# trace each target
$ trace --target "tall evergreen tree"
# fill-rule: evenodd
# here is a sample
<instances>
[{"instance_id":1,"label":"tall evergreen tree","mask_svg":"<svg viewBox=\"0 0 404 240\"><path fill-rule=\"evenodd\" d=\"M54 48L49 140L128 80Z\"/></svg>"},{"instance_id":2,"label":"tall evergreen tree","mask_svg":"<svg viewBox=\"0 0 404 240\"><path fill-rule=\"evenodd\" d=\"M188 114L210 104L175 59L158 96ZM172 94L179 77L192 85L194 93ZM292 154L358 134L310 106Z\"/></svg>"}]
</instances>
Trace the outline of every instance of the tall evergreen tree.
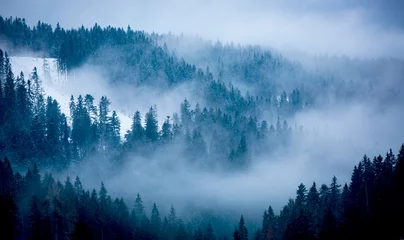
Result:
<instances>
[{"instance_id":1,"label":"tall evergreen tree","mask_svg":"<svg viewBox=\"0 0 404 240\"><path fill-rule=\"evenodd\" d=\"M155 108L151 107L150 108L147 114L146 112L145 119L145 135L146 141L151 142L149 143L155 142L158 138L159 137L158 128L157 114Z\"/></svg>"},{"instance_id":2,"label":"tall evergreen tree","mask_svg":"<svg viewBox=\"0 0 404 240\"><path fill-rule=\"evenodd\" d=\"M160 237L161 223L161 219L160 214L157 207L155 203L154 202L151 214L151 222L150 220L151 225L151 229L153 229L153 234L156 239L157 239Z\"/></svg>"},{"instance_id":3,"label":"tall evergreen tree","mask_svg":"<svg viewBox=\"0 0 404 240\"><path fill-rule=\"evenodd\" d=\"M248 231L246 227L245 226L244 217L241 215L239 223L238 228L239 239L242 240L248 240Z\"/></svg>"}]
</instances>

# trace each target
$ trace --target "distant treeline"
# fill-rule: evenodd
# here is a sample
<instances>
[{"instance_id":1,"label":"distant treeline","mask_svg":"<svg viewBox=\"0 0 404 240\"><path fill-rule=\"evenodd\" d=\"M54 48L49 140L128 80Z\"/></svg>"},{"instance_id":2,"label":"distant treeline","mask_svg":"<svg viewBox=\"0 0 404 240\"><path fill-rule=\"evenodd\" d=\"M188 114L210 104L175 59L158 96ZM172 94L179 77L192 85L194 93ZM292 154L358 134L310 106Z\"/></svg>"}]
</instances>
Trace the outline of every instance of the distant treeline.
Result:
<instances>
[{"instance_id":1,"label":"distant treeline","mask_svg":"<svg viewBox=\"0 0 404 240\"><path fill-rule=\"evenodd\" d=\"M101 67L107 79L113 82L125 82L135 85L148 85L162 89L192 80L200 84L208 84L213 81L222 82L240 82L249 86L253 96L271 99L273 101L283 94L297 90L302 104L309 106L320 100L324 102L329 95L344 98L362 97L364 92L370 92L368 82L357 83L346 79L337 79L330 75L323 76L316 72L308 72L301 67L299 63L290 61L279 55L274 55L270 51L255 47L226 45L218 44L206 47L195 58L207 64L206 70L204 64L197 67L185 61L181 56L177 56L168 50L167 45L160 42L164 39L170 43L181 40L157 34L149 34L131 29L115 28L110 26L103 28L96 24L92 28L64 29L58 23L54 29L51 25L39 21L35 26L29 27L23 18L4 18L0 17L0 36L8 42L14 52L27 50L58 59L59 70L71 70L81 66L85 63Z\"/></svg>"}]
</instances>

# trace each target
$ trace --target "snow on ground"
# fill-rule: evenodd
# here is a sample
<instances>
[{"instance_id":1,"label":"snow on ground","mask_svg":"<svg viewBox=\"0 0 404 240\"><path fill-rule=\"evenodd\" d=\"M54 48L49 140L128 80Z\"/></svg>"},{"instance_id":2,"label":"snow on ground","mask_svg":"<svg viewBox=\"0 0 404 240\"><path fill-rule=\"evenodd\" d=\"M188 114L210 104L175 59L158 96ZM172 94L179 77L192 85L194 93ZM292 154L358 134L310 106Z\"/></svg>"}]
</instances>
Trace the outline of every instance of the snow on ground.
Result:
<instances>
[{"instance_id":1,"label":"snow on ground","mask_svg":"<svg viewBox=\"0 0 404 240\"><path fill-rule=\"evenodd\" d=\"M59 102L61 111L67 116L70 117L69 103L70 97L72 93L68 92L67 87L72 84L66 74L59 72L56 59L52 58L43 58L21 57L10 57L11 62L13 71L16 76L23 72L26 78L30 77L33 71L36 66L38 75L41 81L46 95L51 97L55 99ZM132 121L130 117L117 110L117 113L121 122L121 136L122 138L128 129L129 131ZM94 102L97 103L97 98Z\"/></svg>"}]
</instances>

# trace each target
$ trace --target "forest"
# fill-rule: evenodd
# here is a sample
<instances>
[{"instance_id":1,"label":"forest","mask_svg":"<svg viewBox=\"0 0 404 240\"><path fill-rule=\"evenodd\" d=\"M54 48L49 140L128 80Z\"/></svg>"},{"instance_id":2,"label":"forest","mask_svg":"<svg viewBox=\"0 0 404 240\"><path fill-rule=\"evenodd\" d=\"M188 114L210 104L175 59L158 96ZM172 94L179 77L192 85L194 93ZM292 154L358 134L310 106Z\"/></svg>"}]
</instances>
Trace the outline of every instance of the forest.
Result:
<instances>
[{"instance_id":1,"label":"forest","mask_svg":"<svg viewBox=\"0 0 404 240\"><path fill-rule=\"evenodd\" d=\"M361 81L308 70L299 63L259 47L217 43L213 45L201 42L203 55L193 54L181 57L180 43L188 40L178 37L111 27L102 28L96 24L91 28L65 29L58 25L53 29L51 25L41 22L30 28L22 18L4 18L0 16L0 36L7 39L7 52L0 49L0 167L0 233L2 239L190 239L200 240L227 239L243 240L286 239L399 239L404 236L404 143L396 154L389 148L386 154L370 157L366 155L354 166L349 183L339 182L336 176L330 175L330 182L306 186L302 183L297 187L296 194L277 213L271 205L271 199L267 199L269 207L263 210L259 226L250 229L243 215L227 229L210 216L194 221L178 215L174 205L161 211L155 202L149 210L142 200L142 193L133 193L133 200L110 194L102 181L97 189L86 189L80 180L82 176L70 176L64 179L58 177L72 166L94 159L112 172L122 168L134 158L150 159L163 155L171 164L184 164L190 168L206 172L217 171L222 174L245 172L263 155L292 148L292 142L305 137L310 130L297 123L289 123L296 115L330 105L333 100L349 105L359 99L386 104L403 100L402 93L396 85L380 90L377 76ZM106 95L97 100L90 94L69 97L69 112L63 112L59 102L43 90L43 80L35 67L28 76L14 71L9 57L21 55L25 52L57 59L59 71L71 74L85 64L106 68L104 78L112 84L126 83L132 86L153 86L163 90L172 89L185 82L193 82L200 102L193 102L185 98L178 106L179 111L165 117L165 121L159 124L157 106L151 106L147 112L133 111L131 127L123 137L120 133L121 123L116 110L111 109L111 101ZM402 66L401 60L389 60L391 65ZM246 91L242 88L243 84L252 86ZM381 91L390 93L381 96Z\"/></svg>"}]
</instances>

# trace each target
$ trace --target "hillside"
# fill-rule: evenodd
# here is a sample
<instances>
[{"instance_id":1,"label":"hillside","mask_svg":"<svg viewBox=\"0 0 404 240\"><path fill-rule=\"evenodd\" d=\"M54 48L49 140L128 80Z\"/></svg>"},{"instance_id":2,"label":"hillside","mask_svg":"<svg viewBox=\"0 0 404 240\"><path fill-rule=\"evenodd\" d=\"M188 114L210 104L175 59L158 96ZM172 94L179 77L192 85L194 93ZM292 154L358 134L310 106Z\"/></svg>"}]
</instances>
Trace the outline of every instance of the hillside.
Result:
<instances>
[{"instance_id":1,"label":"hillside","mask_svg":"<svg viewBox=\"0 0 404 240\"><path fill-rule=\"evenodd\" d=\"M51 58L16 57L12 57L10 58L14 73L18 73L23 72L25 76L30 76L35 66L41 80L45 95L50 96L58 101L60 105L61 111L63 113L70 118L69 101L72 94L77 96L79 94L85 95L86 94L93 94L94 91L85 87L79 82L75 81L74 76L68 76L65 71L59 71L57 61L57 59ZM117 113L121 121L121 133L122 139L130 128L131 124L131 117L118 111ZM70 91L70 89L78 89L78 91Z\"/></svg>"},{"instance_id":2,"label":"hillside","mask_svg":"<svg viewBox=\"0 0 404 240\"><path fill-rule=\"evenodd\" d=\"M217 41L181 34L146 32L128 27L93 24L67 28L58 23L53 25L39 21L29 25L23 17L0 18L0 239L65 240L91 239L96 240L130 239L137 240L273 240L400 239L404 237L404 147L403 142L404 60L391 58L366 59L349 56L284 52L264 46ZM334 24L317 36L308 36L308 29L294 29L301 34L299 44L316 48L306 50L327 49L319 43L324 40L320 35L333 32ZM344 13L344 24L354 21L351 26L359 26L357 15ZM314 29L322 23L295 18ZM147 9L159 7L153 3L138 8L148 16ZM354 46L335 46L335 50L354 51ZM356 29L352 34L365 40L363 29ZM360 42L381 50L388 49L366 41ZM234 29L248 33L251 29L233 25ZM338 33L347 27L335 22ZM204 23L209 14L197 15ZM287 31L291 26L282 25L279 29ZM386 42L397 43L401 36ZM110 11L115 3L107 8L109 14L118 14ZM106 3L97 2L92 10ZM336 12L322 12L325 17ZM263 35L272 29L261 29ZM93 20L91 13L85 19ZM225 18L230 23L236 19ZM338 44L346 41L335 39ZM157 20L162 16L152 15Z\"/></svg>"}]
</instances>

